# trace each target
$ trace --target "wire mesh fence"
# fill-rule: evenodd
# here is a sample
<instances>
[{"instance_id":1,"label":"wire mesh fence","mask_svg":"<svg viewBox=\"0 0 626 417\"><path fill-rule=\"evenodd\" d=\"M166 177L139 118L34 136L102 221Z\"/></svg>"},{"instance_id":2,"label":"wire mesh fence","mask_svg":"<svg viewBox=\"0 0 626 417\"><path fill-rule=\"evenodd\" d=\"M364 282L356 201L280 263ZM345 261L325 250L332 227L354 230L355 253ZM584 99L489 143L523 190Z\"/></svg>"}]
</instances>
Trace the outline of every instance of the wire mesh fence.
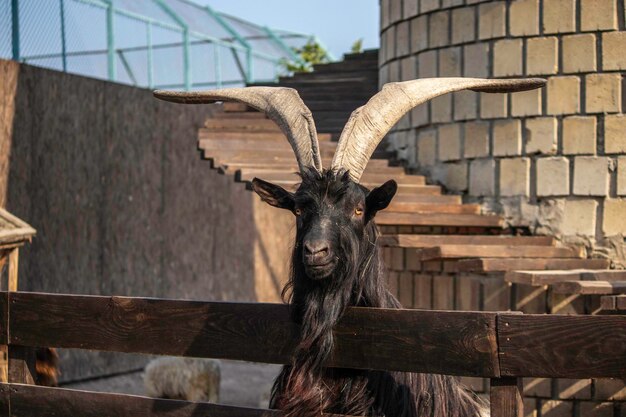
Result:
<instances>
[{"instance_id":1,"label":"wire mesh fence","mask_svg":"<svg viewBox=\"0 0 626 417\"><path fill-rule=\"evenodd\" d=\"M5 0L0 3L0 58L7 58L39 66L148 88L191 89L219 87L249 83L273 81L284 71L280 65L285 60L296 61L300 58L293 51L292 46L303 45L313 38L309 35L275 30L215 11L187 0Z\"/></svg>"}]
</instances>

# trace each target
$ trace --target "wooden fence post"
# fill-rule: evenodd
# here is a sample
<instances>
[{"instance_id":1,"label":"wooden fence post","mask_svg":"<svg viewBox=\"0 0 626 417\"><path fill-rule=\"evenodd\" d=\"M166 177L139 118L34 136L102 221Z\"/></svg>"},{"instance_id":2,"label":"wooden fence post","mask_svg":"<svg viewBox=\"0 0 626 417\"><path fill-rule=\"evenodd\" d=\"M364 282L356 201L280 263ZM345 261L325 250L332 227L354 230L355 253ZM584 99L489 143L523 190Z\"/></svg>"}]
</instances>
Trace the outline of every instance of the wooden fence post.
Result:
<instances>
[{"instance_id":1,"label":"wooden fence post","mask_svg":"<svg viewBox=\"0 0 626 417\"><path fill-rule=\"evenodd\" d=\"M35 384L35 352L34 348L11 345L9 345L7 350L8 368L7 374L9 383ZM10 312L10 306L11 300L10 293L18 291L18 274L19 248L14 248L9 255L8 276L8 290L9 294L8 307Z\"/></svg>"},{"instance_id":2,"label":"wooden fence post","mask_svg":"<svg viewBox=\"0 0 626 417\"><path fill-rule=\"evenodd\" d=\"M490 383L490 403L491 417L523 417L523 387L522 378L506 377L500 378L491 378Z\"/></svg>"}]
</instances>

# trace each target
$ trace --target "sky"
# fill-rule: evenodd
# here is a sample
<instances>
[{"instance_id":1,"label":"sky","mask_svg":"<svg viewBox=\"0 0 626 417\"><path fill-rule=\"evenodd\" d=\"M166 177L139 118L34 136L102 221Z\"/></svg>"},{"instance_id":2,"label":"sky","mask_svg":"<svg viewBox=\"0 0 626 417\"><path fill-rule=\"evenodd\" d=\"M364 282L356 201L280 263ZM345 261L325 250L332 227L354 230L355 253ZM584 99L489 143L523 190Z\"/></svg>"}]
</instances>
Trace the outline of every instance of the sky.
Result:
<instances>
[{"instance_id":1,"label":"sky","mask_svg":"<svg viewBox=\"0 0 626 417\"><path fill-rule=\"evenodd\" d=\"M265 25L274 28L316 35L337 59L341 58L342 54L349 52L352 45L357 39L363 38L363 49L378 48L379 42L379 0L314 0L308 1L294 0L195 0L199 3L207 4L216 10L245 19L257 24Z\"/></svg>"}]
</instances>

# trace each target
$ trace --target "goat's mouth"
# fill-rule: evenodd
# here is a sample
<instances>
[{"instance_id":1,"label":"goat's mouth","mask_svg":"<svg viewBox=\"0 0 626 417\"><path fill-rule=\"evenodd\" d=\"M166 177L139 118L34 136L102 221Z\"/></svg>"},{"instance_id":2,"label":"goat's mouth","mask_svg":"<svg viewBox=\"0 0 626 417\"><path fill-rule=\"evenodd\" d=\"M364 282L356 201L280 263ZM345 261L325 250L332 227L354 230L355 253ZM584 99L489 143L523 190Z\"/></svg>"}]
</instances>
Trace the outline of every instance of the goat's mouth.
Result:
<instances>
[{"instance_id":1,"label":"goat's mouth","mask_svg":"<svg viewBox=\"0 0 626 417\"><path fill-rule=\"evenodd\" d=\"M309 263L305 262L305 272L311 279L318 280L326 278L330 276L334 270L338 262L333 258L323 262L323 263L318 262L314 263Z\"/></svg>"}]
</instances>

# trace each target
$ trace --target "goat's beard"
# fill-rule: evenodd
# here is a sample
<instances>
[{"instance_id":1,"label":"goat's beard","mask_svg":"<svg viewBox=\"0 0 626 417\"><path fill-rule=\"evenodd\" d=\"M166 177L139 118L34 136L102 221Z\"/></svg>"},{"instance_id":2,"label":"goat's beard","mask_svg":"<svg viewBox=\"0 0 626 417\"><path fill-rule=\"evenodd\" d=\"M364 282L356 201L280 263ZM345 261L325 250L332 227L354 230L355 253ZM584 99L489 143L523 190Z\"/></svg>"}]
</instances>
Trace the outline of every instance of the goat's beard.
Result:
<instances>
[{"instance_id":1,"label":"goat's beard","mask_svg":"<svg viewBox=\"0 0 626 417\"><path fill-rule=\"evenodd\" d=\"M324 367L333 349L334 340L332 330L349 305L370 305L370 300L364 301L367 284L366 280L371 279L373 274L378 274L380 266L378 249L375 244L377 235L376 227L372 224L365 231L364 236L360 239L352 233L340 233L338 261L335 269L330 276L322 280L313 279L307 275L298 246L294 249L291 279L283 294L291 287L291 302L293 319L301 325L300 340L292 360L290 373L283 383L283 393L274 392L273 403L283 410L286 416L307 416L305 410L309 410L312 415L319 415L331 400L322 381L322 375L328 372ZM353 383L353 389L358 385Z\"/></svg>"}]
</instances>

